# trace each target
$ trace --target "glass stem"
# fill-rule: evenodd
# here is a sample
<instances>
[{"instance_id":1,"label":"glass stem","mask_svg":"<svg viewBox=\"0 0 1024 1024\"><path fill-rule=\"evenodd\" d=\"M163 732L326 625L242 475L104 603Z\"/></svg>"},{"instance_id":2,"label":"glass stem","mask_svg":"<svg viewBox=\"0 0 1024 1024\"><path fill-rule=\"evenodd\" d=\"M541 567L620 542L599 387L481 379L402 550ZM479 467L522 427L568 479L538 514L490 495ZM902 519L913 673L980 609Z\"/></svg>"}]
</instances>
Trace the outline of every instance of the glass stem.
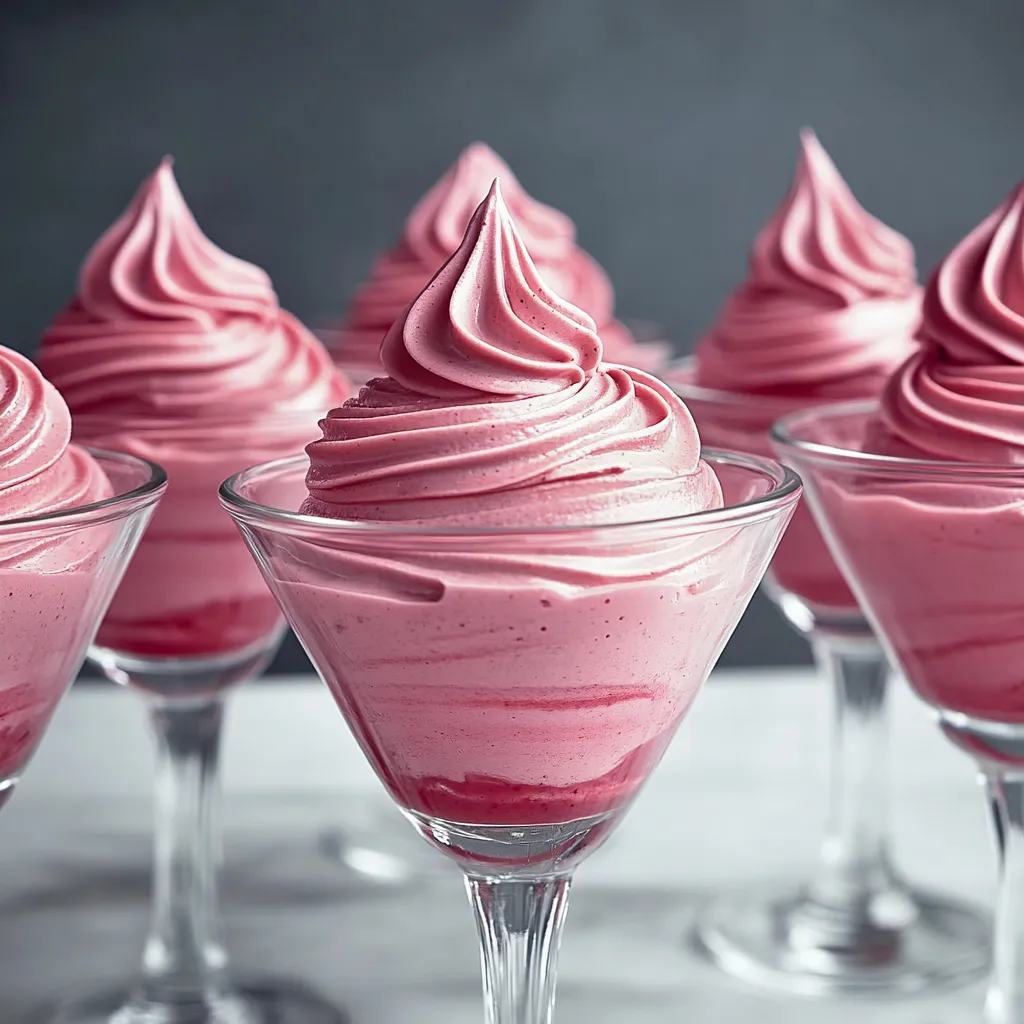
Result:
<instances>
[{"instance_id":1,"label":"glass stem","mask_svg":"<svg viewBox=\"0 0 1024 1024\"><path fill-rule=\"evenodd\" d=\"M872 896L896 886L888 853L888 724L887 701L889 669L884 655L874 640L817 635L813 640L816 659L831 685L833 706L831 782L829 811L819 866L811 887L811 898L829 907L861 914Z\"/></svg>"},{"instance_id":2,"label":"glass stem","mask_svg":"<svg viewBox=\"0 0 1024 1024\"><path fill-rule=\"evenodd\" d=\"M988 1024L1024 1024L1024 775L993 770L985 775L999 854L999 883L995 917L993 960L993 970L986 999L984 1021Z\"/></svg>"},{"instance_id":3,"label":"glass stem","mask_svg":"<svg viewBox=\"0 0 1024 1024\"><path fill-rule=\"evenodd\" d=\"M200 700L148 698L148 708L157 741L152 918L144 953L141 995L146 1003L175 1004L209 1001L223 990L227 959L222 940L216 888L219 836L216 811L218 758L224 705L222 696Z\"/></svg>"},{"instance_id":4,"label":"glass stem","mask_svg":"<svg viewBox=\"0 0 1024 1024\"><path fill-rule=\"evenodd\" d=\"M469 874L466 880L467 890L475 913L481 944L484 992L488 1024L550 1024L554 1002L557 958L571 880L569 875L530 879L496 879Z\"/></svg>"}]
</instances>

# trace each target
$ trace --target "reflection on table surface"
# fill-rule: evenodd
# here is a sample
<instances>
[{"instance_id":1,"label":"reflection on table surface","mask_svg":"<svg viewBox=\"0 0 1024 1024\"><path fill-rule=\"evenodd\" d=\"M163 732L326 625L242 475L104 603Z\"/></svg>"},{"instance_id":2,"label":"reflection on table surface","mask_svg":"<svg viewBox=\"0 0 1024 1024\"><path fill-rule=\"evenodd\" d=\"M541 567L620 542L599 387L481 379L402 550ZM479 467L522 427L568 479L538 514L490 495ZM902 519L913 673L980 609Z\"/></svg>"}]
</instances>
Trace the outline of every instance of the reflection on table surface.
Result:
<instances>
[{"instance_id":1,"label":"reflection on table surface","mask_svg":"<svg viewBox=\"0 0 1024 1024\"><path fill-rule=\"evenodd\" d=\"M886 1004L825 1003L763 995L727 980L682 947L695 904L722 886L793 872L813 855L828 781L813 774L827 737L825 693L806 672L723 673L715 677L619 833L580 871L572 898L559 980L557 1024L677 1022L952 1024L980 1018L981 986L927 1001ZM458 876L431 852L421 861L412 831L388 803L319 683L274 682L243 690L233 698L225 749L226 828L225 908L237 969L270 964L283 975L298 975L352 1010L355 1024L403 1024L413 1021L478 1024L481 1012L475 939ZM0 1019L11 1022L44 999L129 973L145 927L149 870L149 752L138 700L112 687L81 687L69 696L0 826ZM995 861L971 764L944 741L924 710L901 684L894 698L894 788L897 859L924 882L989 902ZM343 795L361 827L408 830L410 855L426 866L413 884L376 889L346 882L344 869L318 852L317 836L336 825Z\"/></svg>"}]
</instances>

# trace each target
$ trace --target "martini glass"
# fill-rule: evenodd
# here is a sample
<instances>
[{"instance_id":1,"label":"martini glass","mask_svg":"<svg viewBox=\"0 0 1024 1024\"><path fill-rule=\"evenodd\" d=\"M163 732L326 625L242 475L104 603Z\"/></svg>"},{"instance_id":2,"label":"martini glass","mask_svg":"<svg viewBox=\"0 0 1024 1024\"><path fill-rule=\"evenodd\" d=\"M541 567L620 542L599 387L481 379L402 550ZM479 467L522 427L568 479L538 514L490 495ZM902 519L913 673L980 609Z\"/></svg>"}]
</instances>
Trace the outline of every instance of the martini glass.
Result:
<instances>
[{"instance_id":1,"label":"martini glass","mask_svg":"<svg viewBox=\"0 0 1024 1024\"><path fill-rule=\"evenodd\" d=\"M660 758L754 591L800 494L799 479L770 460L705 451L724 485L726 508L672 519L615 526L532 529L449 529L331 520L297 514L278 497L304 478L305 459L284 460L247 470L224 483L221 493L267 580L383 784L422 837L462 868L481 941L485 996L490 1024L548 1024L553 1003L555 964L572 872L613 829Z\"/></svg>"},{"instance_id":2,"label":"martini glass","mask_svg":"<svg viewBox=\"0 0 1024 1024\"><path fill-rule=\"evenodd\" d=\"M389 807L377 813L376 805L368 803L362 821L353 820L351 806L348 815L337 827L324 830L319 837L319 847L324 854L358 873L370 874L376 884L389 881L400 882L430 874L426 856L420 856L415 848L409 849L407 830L403 825L400 835ZM316 335L332 354L336 364L358 388L373 378L387 374L375 352L368 352L366 330L351 331L343 327L318 327ZM638 352L644 356L639 360L650 373L668 364L671 350L663 329L651 320L624 320L623 324L631 337L620 341L620 329L613 324L604 335L604 340L617 342L620 347L628 345L626 355Z\"/></svg>"},{"instance_id":3,"label":"martini glass","mask_svg":"<svg viewBox=\"0 0 1024 1024\"><path fill-rule=\"evenodd\" d=\"M806 882L765 882L720 895L700 913L695 934L699 949L727 972L754 983L805 995L858 994L870 995L909 994L964 983L982 974L987 966L986 926L978 912L954 900L910 885L892 862L888 813L888 714L889 662L825 544L808 506L799 506L766 575L764 589L792 627L808 639L821 675L828 681L832 699L830 801L817 863ZM755 454L771 452L770 431L774 420L807 406L807 401L718 391L695 385L693 361L684 359L666 378L687 404L706 442Z\"/></svg>"},{"instance_id":4,"label":"martini glass","mask_svg":"<svg viewBox=\"0 0 1024 1024\"><path fill-rule=\"evenodd\" d=\"M118 453L90 450L110 481L114 496L96 502L50 513L0 521L0 647L4 668L0 689L0 806L7 802L38 745L59 702L80 669L88 647L153 511L167 484L162 468L146 461Z\"/></svg>"},{"instance_id":5,"label":"martini glass","mask_svg":"<svg viewBox=\"0 0 1024 1024\"><path fill-rule=\"evenodd\" d=\"M153 875L150 925L138 978L121 988L63 1000L47 1015L51 1024L337 1024L343 1017L319 996L290 981L233 980L224 943L217 891L217 873L222 849L217 810L220 737L227 695L238 685L261 674L272 659L287 625L216 495L220 480L253 461L253 453L292 454L316 435L319 410L268 413L258 420L200 422L180 428L170 444L163 424L151 439L145 424L88 422L89 433L127 438L140 449L158 451L169 478L167 493L120 585L89 652L90 661L108 678L133 690L144 701L156 743ZM80 417L75 426L81 432L87 421Z\"/></svg>"},{"instance_id":6,"label":"martini glass","mask_svg":"<svg viewBox=\"0 0 1024 1024\"><path fill-rule=\"evenodd\" d=\"M976 761L987 789L999 852L1000 878L993 942L993 970L984 1011L986 1024L1021 1024L1024 1019L1024 691L1019 683L1024 641L1019 617L1024 603L1024 467L931 461L878 455L877 406L863 403L832 406L790 416L775 427L774 438L787 459L805 472L814 513L870 621L919 697L931 707L944 733Z\"/></svg>"}]
</instances>

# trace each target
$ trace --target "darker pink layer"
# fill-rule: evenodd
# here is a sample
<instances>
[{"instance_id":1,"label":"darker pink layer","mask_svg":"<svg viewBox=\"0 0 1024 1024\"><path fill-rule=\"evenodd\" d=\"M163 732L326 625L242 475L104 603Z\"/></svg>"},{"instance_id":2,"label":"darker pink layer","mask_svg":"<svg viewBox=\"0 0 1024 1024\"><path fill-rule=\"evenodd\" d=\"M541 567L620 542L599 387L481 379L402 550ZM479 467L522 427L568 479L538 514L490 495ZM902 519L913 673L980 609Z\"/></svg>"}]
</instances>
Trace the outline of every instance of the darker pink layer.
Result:
<instances>
[{"instance_id":1,"label":"darker pink layer","mask_svg":"<svg viewBox=\"0 0 1024 1024\"><path fill-rule=\"evenodd\" d=\"M197 606L178 615L144 619L134 616L124 602L108 613L97 635L97 643L117 651L142 656L165 657L194 657L239 651L263 641L280 627L281 619L276 602L267 594Z\"/></svg>"},{"instance_id":2,"label":"darker pink layer","mask_svg":"<svg viewBox=\"0 0 1024 1024\"><path fill-rule=\"evenodd\" d=\"M461 780L435 778L391 777L383 770L382 779L400 805L429 816L448 821L497 825L523 825L570 821L616 811L629 804L661 758L674 730L669 730L665 735L642 745L629 754L611 771L599 778L566 786L529 785L487 776L469 776Z\"/></svg>"},{"instance_id":3,"label":"darker pink layer","mask_svg":"<svg viewBox=\"0 0 1024 1024\"><path fill-rule=\"evenodd\" d=\"M392 580L385 570L358 581L347 561L317 565L315 550L290 552L274 564L278 596L290 620L301 624L304 642L373 767L402 806L453 821L476 824L563 822L625 807L646 778L689 707L755 582L740 567L724 569L707 590L689 584L708 559L706 544L693 550L694 567L660 578L584 586L542 580L540 572L565 572L564 566L511 573L501 581L488 580L483 558L466 567L455 561L432 586L411 590L403 573ZM318 582L327 578L345 581L345 587ZM581 567L594 567L594 559L581 559ZM436 571L428 562L423 579Z\"/></svg>"}]
</instances>

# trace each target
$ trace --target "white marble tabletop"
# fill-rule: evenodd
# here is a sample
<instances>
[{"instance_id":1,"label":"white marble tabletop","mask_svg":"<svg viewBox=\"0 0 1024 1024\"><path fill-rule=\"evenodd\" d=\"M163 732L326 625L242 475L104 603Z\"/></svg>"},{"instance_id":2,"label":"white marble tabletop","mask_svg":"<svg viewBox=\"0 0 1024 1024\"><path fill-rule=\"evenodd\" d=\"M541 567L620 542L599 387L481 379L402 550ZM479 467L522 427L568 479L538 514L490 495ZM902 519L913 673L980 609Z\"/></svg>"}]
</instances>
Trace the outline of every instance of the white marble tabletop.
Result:
<instances>
[{"instance_id":1,"label":"white marble tabletop","mask_svg":"<svg viewBox=\"0 0 1024 1024\"><path fill-rule=\"evenodd\" d=\"M787 1024L957 1024L980 1020L981 986L928 999L890 1003L830 1002L766 995L725 979L682 948L695 903L718 888L776 876L795 876L812 858L823 815L828 712L823 689L806 673L721 673L713 677L662 764L620 830L580 871L571 902L561 962L557 1024L680 1022ZM297 976L352 1010L354 1024L478 1024L482 1019L474 931L458 879L391 809L322 687L312 679L251 685L232 696L224 754L226 842L224 897L230 947L239 972ZM138 956L146 918L151 748L139 699L111 686L79 687L67 698L18 792L0 818L0 1021L12 1021L56 995L127 976ZM914 879L989 903L994 883L994 855L982 799L970 763L950 746L902 684L894 694L894 808L897 861ZM317 850L317 835L347 816L377 824L382 841L433 869L405 886L366 885Z\"/></svg>"}]
</instances>

